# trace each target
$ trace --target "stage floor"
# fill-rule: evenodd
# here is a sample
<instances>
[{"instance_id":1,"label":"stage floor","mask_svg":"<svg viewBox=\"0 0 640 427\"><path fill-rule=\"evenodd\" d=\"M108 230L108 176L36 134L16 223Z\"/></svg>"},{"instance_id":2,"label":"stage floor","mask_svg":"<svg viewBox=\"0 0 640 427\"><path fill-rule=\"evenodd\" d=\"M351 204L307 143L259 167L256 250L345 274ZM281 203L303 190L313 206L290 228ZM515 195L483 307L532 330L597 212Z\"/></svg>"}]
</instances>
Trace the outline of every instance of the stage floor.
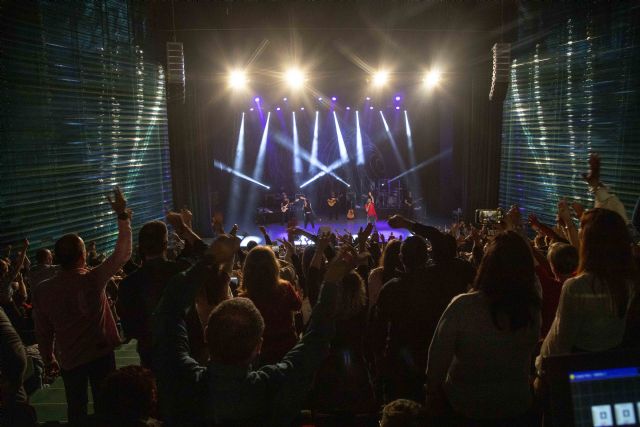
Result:
<instances>
[{"instance_id":1,"label":"stage floor","mask_svg":"<svg viewBox=\"0 0 640 427\"><path fill-rule=\"evenodd\" d=\"M315 234L319 232L320 228L324 229L329 229L333 232L337 231L341 234L348 232L355 236L358 232L360 227L366 227L366 220L362 218L351 220L329 220L320 216L315 222L315 228L308 224L306 230ZM378 220L376 224L377 231L384 236L386 241L392 235L397 238L401 236L404 238L410 234L408 230L396 229L391 228L385 220ZM239 236L244 236L243 243L244 247L249 240L255 240L260 244L264 243L256 223L250 227L245 228L241 227L238 233ZM269 224L264 226L272 240L278 239L287 238L287 226L278 224ZM450 223L442 218L422 218L419 222L438 227L450 226ZM304 222L299 222L297 227L304 228Z\"/></svg>"}]
</instances>

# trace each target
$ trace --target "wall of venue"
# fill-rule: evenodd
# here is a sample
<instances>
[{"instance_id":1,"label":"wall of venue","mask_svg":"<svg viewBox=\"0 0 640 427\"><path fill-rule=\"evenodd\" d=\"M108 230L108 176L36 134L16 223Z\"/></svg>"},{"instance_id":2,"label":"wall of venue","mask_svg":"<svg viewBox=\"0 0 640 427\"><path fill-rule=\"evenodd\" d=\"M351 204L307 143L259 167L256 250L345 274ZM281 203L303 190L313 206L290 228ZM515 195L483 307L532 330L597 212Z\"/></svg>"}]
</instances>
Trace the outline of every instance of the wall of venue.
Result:
<instances>
[{"instance_id":1,"label":"wall of venue","mask_svg":"<svg viewBox=\"0 0 640 427\"><path fill-rule=\"evenodd\" d=\"M519 10L519 39L512 58L510 86L504 106L501 174L500 179L500 204L506 207L516 202L528 212L536 212L547 222L554 222L557 202L561 196L580 201L586 206L592 206L593 200L580 176L587 168L588 152L600 152L603 164L603 179L622 200L630 214L640 193L640 34L638 24L640 17L640 3L630 2L569 2L560 8L557 3L524 3Z\"/></svg>"},{"instance_id":2,"label":"wall of venue","mask_svg":"<svg viewBox=\"0 0 640 427\"><path fill-rule=\"evenodd\" d=\"M86 240L96 240L100 249L107 249L114 244L117 231L116 222L104 195L116 185L123 187L134 213L134 227L161 216L172 203L172 197L163 67L145 52L146 25L142 1L35 1L5 1L0 4L0 203L0 244L11 244L27 236L34 247L51 247L57 238L66 233L77 232Z\"/></svg>"}]
</instances>

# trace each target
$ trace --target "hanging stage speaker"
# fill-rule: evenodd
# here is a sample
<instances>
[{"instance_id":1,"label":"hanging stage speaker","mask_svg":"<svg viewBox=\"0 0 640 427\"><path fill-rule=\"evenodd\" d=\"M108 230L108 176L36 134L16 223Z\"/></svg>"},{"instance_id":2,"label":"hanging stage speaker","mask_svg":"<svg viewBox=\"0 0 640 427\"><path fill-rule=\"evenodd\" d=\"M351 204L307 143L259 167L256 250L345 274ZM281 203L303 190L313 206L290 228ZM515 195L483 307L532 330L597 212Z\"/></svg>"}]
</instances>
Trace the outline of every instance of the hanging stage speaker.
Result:
<instances>
[{"instance_id":1,"label":"hanging stage speaker","mask_svg":"<svg viewBox=\"0 0 640 427\"><path fill-rule=\"evenodd\" d=\"M166 42L167 66L167 80L169 87L170 98L180 98L183 103L185 98L185 74L184 57L183 44L180 42Z\"/></svg>"},{"instance_id":2,"label":"hanging stage speaker","mask_svg":"<svg viewBox=\"0 0 640 427\"><path fill-rule=\"evenodd\" d=\"M491 87L489 95L489 100L503 100L506 95L510 77L510 61L511 63L510 53L511 43L495 43L492 49L493 63L492 78Z\"/></svg>"}]
</instances>

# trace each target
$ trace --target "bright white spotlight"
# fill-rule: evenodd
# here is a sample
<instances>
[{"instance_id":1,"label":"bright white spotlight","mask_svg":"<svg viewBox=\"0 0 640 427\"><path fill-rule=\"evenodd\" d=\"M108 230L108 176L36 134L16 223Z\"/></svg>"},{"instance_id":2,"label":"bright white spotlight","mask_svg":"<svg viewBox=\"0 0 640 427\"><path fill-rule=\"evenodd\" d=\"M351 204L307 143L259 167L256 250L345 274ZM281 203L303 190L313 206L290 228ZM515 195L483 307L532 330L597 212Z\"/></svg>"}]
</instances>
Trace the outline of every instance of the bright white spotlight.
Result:
<instances>
[{"instance_id":1,"label":"bright white spotlight","mask_svg":"<svg viewBox=\"0 0 640 427\"><path fill-rule=\"evenodd\" d=\"M423 82L426 87L428 88L432 88L434 87L440 82L441 78L441 73L438 69L433 69L426 73L424 79L423 77Z\"/></svg>"},{"instance_id":2,"label":"bright white spotlight","mask_svg":"<svg viewBox=\"0 0 640 427\"><path fill-rule=\"evenodd\" d=\"M238 171L235 170L221 162L217 160L214 160L214 167L230 173L249 182L251 182L268 190L271 188L271 187Z\"/></svg>"},{"instance_id":3,"label":"bright white spotlight","mask_svg":"<svg viewBox=\"0 0 640 427\"><path fill-rule=\"evenodd\" d=\"M296 68L292 68L287 70L284 77L287 84L291 87L295 89L300 88L304 85L305 80L305 76L302 70Z\"/></svg>"},{"instance_id":4,"label":"bright white spotlight","mask_svg":"<svg viewBox=\"0 0 640 427\"><path fill-rule=\"evenodd\" d=\"M385 85L389 80L389 72L384 70L381 70L376 72L373 76L372 81L373 85L377 87L381 87Z\"/></svg>"},{"instance_id":5,"label":"bright white spotlight","mask_svg":"<svg viewBox=\"0 0 640 427\"><path fill-rule=\"evenodd\" d=\"M243 70L234 70L230 72L228 79L230 87L234 89L242 89L246 87L248 82L247 73Z\"/></svg>"}]
</instances>

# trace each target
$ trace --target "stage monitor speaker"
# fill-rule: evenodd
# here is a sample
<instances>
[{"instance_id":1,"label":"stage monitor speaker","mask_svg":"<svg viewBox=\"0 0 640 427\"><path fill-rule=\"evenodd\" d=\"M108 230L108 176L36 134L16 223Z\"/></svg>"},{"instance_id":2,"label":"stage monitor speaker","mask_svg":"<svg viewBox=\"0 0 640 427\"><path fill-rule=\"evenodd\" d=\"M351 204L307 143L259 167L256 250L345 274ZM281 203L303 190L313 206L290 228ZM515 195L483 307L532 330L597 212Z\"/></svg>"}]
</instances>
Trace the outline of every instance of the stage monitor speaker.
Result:
<instances>
[{"instance_id":1,"label":"stage monitor speaker","mask_svg":"<svg viewBox=\"0 0 640 427\"><path fill-rule=\"evenodd\" d=\"M167 66L167 81L169 86L171 98L178 97L184 104L185 98L185 73L184 58L183 43L179 42L166 42Z\"/></svg>"},{"instance_id":2,"label":"stage monitor speaker","mask_svg":"<svg viewBox=\"0 0 640 427\"><path fill-rule=\"evenodd\" d=\"M510 68L511 58L510 53L511 43L495 43L492 49L493 61L492 79L489 97L490 100L503 100L507 90L510 78Z\"/></svg>"}]
</instances>

